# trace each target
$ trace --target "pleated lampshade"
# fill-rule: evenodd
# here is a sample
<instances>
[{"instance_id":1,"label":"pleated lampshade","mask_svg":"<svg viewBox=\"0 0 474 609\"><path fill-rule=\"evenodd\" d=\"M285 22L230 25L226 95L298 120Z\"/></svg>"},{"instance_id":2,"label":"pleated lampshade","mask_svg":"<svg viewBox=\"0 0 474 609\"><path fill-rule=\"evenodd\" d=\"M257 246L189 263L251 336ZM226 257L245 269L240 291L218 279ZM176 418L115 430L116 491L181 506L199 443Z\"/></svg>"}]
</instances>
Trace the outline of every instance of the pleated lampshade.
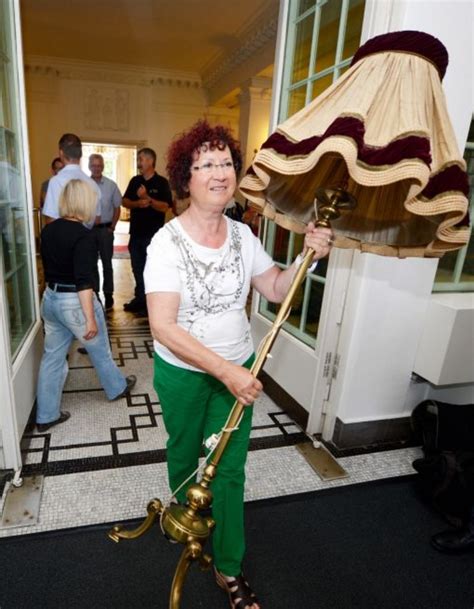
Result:
<instances>
[{"instance_id":1,"label":"pleated lampshade","mask_svg":"<svg viewBox=\"0 0 474 609\"><path fill-rule=\"evenodd\" d=\"M302 233L305 224L314 218L314 200L317 187L343 188L357 199L357 207L333 222L337 247L350 247L388 256L440 256L447 251L458 249L468 242L470 233L468 216L468 182L465 163L458 149L441 84L448 62L447 51L439 40L423 32L403 31L375 37L363 45L354 57L350 68L314 101L280 125L261 147L240 184L240 190L255 209L284 227Z\"/></svg>"}]
</instances>

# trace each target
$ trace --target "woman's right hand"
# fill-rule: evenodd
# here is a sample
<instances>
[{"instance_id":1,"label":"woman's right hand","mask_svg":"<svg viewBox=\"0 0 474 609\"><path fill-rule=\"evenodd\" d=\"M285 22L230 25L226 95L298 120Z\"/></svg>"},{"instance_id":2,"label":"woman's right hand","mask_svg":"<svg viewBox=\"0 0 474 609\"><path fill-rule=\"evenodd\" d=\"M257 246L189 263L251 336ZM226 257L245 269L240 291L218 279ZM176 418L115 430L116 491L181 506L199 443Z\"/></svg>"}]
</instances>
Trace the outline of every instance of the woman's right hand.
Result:
<instances>
[{"instance_id":1,"label":"woman's right hand","mask_svg":"<svg viewBox=\"0 0 474 609\"><path fill-rule=\"evenodd\" d=\"M83 336L84 340L89 340L95 337L98 333L98 329L96 321L94 317L91 319L86 319L86 332Z\"/></svg>"},{"instance_id":2,"label":"woman's right hand","mask_svg":"<svg viewBox=\"0 0 474 609\"><path fill-rule=\"evenodd\" d=\"M259 396L263 388L262 383L256 378L252 374L247 368L227 362L221 380L240 403L247 405L251 405Z\"/></svg>"}]
</instances>

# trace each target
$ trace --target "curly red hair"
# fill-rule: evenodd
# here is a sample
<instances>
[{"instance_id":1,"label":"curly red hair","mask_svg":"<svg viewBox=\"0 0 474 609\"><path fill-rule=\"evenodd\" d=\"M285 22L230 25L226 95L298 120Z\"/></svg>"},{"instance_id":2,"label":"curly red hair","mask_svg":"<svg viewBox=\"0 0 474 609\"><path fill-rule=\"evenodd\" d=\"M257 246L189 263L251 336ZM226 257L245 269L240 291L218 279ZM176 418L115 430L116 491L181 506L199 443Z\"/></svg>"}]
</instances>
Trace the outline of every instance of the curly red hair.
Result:
<instances>
[{"instance_id":1,"label":"curly red hair","mask_svg":"<svg viewBox=\"0 0 474 609\"><path fill-rule=\"evenodd\" d=\"M170 145L167 152L167 171L171 187L175 191L178 198L186 198L189 194L188 185L191 178L191 166L194 161L193 157L195 153L200 151L205 143L209 143L212 150L216 149L223 150L227 145L230 151L237 176L242 168L242 159L239 142L233 137L230 129L222 125L211 126L206 120L200 120L187 131L179 135Z\"/></svg>"}]
</instances>

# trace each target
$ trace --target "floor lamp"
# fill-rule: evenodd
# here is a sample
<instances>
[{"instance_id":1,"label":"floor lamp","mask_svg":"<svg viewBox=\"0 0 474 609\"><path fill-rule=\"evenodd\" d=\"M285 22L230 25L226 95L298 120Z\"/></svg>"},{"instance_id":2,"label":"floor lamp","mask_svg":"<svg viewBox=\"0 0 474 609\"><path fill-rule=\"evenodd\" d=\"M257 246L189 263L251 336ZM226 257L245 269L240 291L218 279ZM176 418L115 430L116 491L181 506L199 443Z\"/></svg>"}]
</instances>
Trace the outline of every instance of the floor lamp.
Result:
<instances>
[{"instance_id":1,"label":"floor lamp","mask_svg":"<svg viewBox=\"0 0 474 609\"><path fill-rule=\"evenodd\" d=\"M470 234L467 213L468 185L465 164L459 153L447 111L441 84L447 65L447 53L440 41L424 32L404 31L382 35L370 40L358 50L349 69L319 97L276 129L256 155L240 186L241 191L259 213L287 229L302 233L307 222L316 220L318 226L332 226L336 234L335 246L388 256L438 256L467 244ZM158 498L148 504L146 519L136 530L126 530L118 524L108 534L115 541L138 538L158 520L166 537L184 546L173 580L169 604L170 609L179 609L186 573L194 560L203 568L209 567L213 559L203 550L215 524L212 518L199 514L212 504L211 485L232 432L224 431L200 481L187 488L187 503L164 506ZM304 280L314 252L309 249L271 328L258 352L251 373L258 375L289 311L294 295ZM244 405L236 401L226 427L231 430L239 421Z\"/></svg>"}]
</instances>

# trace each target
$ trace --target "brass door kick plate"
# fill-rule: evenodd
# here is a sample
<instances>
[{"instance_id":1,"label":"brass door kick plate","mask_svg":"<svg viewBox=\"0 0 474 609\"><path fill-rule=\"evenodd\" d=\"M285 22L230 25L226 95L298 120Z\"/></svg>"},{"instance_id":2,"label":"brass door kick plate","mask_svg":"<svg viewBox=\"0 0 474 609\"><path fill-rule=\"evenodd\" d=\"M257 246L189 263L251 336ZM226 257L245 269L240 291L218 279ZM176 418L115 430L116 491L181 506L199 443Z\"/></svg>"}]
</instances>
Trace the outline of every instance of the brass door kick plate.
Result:
<instances>
[{"instance_id":1,"label":"brass door kick plate","mask_svg":"<svg viewBox=\"0 0 474 609\"><path fill-rule=\"evenodd\" d=\"M327 481L349 477L349 475L346 471L329 452L324 446L322 446L315 448L311 442L304 442L306 443L297 444L296 447L310 465L316 472L323 481Z\"/></svg>"}]
</instances>

